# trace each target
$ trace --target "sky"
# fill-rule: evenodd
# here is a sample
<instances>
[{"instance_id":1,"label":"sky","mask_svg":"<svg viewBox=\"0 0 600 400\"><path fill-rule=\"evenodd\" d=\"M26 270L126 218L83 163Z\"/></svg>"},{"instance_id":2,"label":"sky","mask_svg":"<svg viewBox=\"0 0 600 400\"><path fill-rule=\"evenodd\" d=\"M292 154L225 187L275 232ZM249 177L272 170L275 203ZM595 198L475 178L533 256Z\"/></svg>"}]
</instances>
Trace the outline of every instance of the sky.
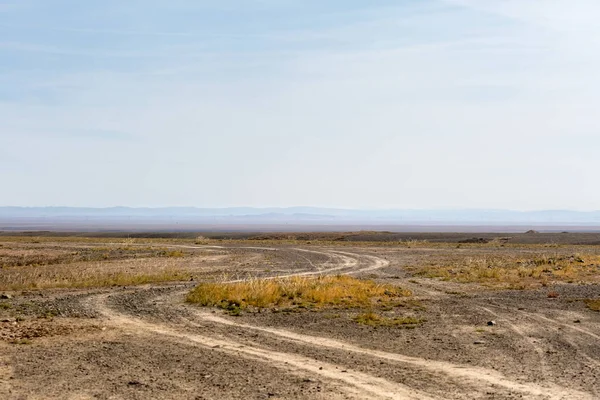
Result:
<instances>
[{"instance_id":1,"label":"sky","mask_svg":"<svg viewBox=\"0 0 600 400\"><path fill-rule=\"evenodd\" d=\"M169 0L105 0L101 2L70 0L0 0L0 206L186 206L209 207L252 206L314 206L356 208L462 209L467 208L530 210L553 209L600 210L600 135L597 113L600 107L600 3L596 0Z\"/></svg>"}]
</instances>

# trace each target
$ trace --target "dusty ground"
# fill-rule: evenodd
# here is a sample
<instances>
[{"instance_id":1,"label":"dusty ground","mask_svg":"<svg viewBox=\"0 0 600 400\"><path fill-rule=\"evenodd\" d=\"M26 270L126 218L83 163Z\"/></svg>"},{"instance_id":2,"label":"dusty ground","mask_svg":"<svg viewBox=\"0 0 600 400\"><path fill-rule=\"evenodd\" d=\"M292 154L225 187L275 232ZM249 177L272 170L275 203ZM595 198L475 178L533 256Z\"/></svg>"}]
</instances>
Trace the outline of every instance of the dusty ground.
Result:
<instances>
[{"instance_id":1,"label":"dusty ground","mask_svg":"<svg viewBox=\"0 0 600 400\"><path fill-rule=\"evenodd\" d=\"M164 239L54 238L0 238L0 297L0 341L0 399L66 399L267 399L337 399L600 399L600 313L586 307L586 300L599 298L600 248L592 245L559 244L559 234L546 244L522 244L499 240L472 244L414 241L376 243L278 239L218 241ZM385 316L415 316L426 321L413 328L359 325L352 319L365 310L341 309L247 312L237 316L184 303L185 296L198 281L220 281L295 275L348 274L410 289L414 295L407 304L382 311ZM465 266L501 260L530 269L522 260L546 260L540 279L523 275L527 290L506 290L501 278L465 279L461 274ZM431 272L445 268L449 271L443 280Z\"/></svg>"}]
</instances>

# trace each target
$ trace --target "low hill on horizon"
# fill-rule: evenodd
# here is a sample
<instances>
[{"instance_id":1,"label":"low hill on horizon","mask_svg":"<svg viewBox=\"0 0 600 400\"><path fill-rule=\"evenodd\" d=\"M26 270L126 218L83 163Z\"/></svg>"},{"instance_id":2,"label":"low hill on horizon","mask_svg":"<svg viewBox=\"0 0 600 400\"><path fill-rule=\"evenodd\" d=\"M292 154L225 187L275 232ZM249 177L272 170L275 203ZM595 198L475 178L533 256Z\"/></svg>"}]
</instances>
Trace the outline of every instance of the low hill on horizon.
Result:
<instances>
[{"instance_id":1,"label":"low hill on horizon","mask_svg":"<svg viewBox=\"0 0 600 400\"><path fill-rule=\"evenodd\" d=\"M482 209L445 210L383 209L379 210L308 207L269 207L265 208L245 207L207 208L185 207L162 207L156 208L132 207L84 208L76 207L0 207L0 221L39 219L52 220L104 219L111 220L174 220L217 223L222 222L273 223L295 223L300 222L333 223L410 224L420 223L429 224L554 224L600 225L600 211L543 210L539 211L488 210Z\"/></svg>"}]
</instances>

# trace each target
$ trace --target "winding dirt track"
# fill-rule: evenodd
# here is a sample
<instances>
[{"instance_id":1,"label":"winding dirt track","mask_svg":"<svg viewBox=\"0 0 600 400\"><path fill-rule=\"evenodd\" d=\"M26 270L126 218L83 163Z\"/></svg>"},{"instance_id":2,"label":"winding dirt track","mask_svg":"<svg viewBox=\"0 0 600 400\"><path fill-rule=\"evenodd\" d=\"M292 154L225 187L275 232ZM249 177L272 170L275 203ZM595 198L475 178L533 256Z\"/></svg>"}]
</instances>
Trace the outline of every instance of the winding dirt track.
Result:
<instances>
[{"instance_id":1,"label":"winding dirt track","mask_svg":"<svg viewBox=\"0 0 600 400\"><path fill-rule=\"evenodd\" d=\"M239 341L225 335L216 336L199 333L206 325L229 327L244 331L258 333L268 338L330 351L341 352L392 363L402 370L422 371L425 376L439 377L440 385L448 385L465 393L495 393L509 398L516 397L538 399L595 399L591 394L546 382L542 384L520 381L508 378L496 370L416 357L361 347L348 342L317 336L302 334L287 330L240 323L183 304L182 297L188 288L150 300L163 306L185 311L181 320L169 322L143 319L111 307L111 294L103 294L90 297L86 303L107 319L112 326L137 334L157 335L182 344L205 347L230 355L260 362L265 362L289 374L309 374L342 390L349 398L366 399L442 399L446 397L438 393L426 393L424 388L410 386L379 376L375 373L368 373L289 351L276 350L255 342ZM271 277L306 276L328 274L357 274L374 271L388 266L389 261L373 255L327 250L320 251L296 248L284 250L296 252L301 259L305 257L311 269ZM512 329L533 347L542 362L540 373L546 374L546 367L543 363L544 353L516 325L511 324ZM312 253L327 257L328 261L316 265L309 257ZM501 319L505 317L489 307L481 307L484 311ZM280 249L267 248L239 247L244 250L285 251ZM595 333L576 327L568 326L592 337L599 338ZM209 248L205 246L177 246L191 248ZM233 248L211 246L224 250ZM553 325L561 322L549 320ZM546 317L534 316L541 319Z\"/></svg>"}]
</instances>

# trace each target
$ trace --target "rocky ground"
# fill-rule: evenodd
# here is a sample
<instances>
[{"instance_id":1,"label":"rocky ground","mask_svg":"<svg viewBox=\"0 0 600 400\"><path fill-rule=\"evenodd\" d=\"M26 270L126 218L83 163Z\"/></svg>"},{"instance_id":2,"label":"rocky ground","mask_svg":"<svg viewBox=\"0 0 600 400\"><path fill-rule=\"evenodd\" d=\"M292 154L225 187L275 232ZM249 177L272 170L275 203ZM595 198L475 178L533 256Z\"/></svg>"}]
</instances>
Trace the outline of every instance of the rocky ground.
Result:
<instances>
[{"instance_id":1,"label":"rocky ground","mask_svg":"<svg viewBox=\"0 0 600 400\"><path fill-rule=\"evenodd\" d=\"M337 399L524 399L600 399L600 313L587 308L584 299L600 298L600 286L583 282L564 282L522 290L508 290L430 278L415 273L414 266L461 252L461 257L479 257L487 252L542 251L538 249L487 247L486 243L460 249L423 244L397 246L370 244L257 244L238 243L198 244L171 241L150 245L186 253L176 262L190 266L191 281L97 288L29 289L0 291L0 380L0 398L15 399L71 398L128 399L164 398L169 399ZM424 321L415 327L360 325L352 319L363 310L339 309L247 312L239 316L184 303L185 295L200 279L243 279L249 276L288 276L295 275L348 274L410 289L414 297L400 306L384 311L387 316L413 316ZM107 261L116 263L131 257L111 253ZM552 252L574 253L572 248L550 248ZM3 268L47 268L43 266L11 265ZM22 246L4 241L4 251ZM67 265L99 261L78 259ZM108 246L91 242L85 246ZM589 246L587 254L597 250Z\"/></svg>"}]
</instances>

